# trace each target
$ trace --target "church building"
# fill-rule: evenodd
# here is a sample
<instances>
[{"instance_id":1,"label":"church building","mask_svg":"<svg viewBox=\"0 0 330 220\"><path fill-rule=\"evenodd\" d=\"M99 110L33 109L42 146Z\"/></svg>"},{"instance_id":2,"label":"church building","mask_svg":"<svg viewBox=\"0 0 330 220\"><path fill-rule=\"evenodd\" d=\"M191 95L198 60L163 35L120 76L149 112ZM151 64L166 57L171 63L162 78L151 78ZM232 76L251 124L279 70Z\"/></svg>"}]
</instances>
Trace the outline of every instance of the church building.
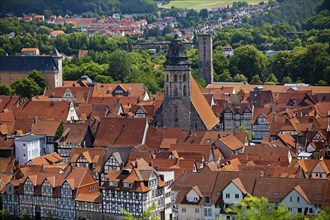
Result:
<instances>
[{"instance_id":1,"label":"church building","mask_svg":"<svg viewBox=\"0 0 330 220\"><path fill-rule=\"evenodd\" d=\"M188 59L181 40L176 36L170 45L164 66L164 101L156 116L156 125L163 127L180 127L189 130L213 130L217 129L219 121L212 110L191 74L191 63Z\"/></svg>"}]
</instances>

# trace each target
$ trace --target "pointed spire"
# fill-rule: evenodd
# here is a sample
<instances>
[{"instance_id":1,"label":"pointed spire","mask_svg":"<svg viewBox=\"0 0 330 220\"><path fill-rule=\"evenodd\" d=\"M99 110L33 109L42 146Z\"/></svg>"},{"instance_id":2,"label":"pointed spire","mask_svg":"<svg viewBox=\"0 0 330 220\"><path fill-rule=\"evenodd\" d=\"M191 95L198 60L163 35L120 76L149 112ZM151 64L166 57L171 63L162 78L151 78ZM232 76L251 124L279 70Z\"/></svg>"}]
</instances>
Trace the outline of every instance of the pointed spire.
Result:
<instances>
[{"instance_id":1,"label":"pointed spire","mask_svg":"<svg viewBox=\"0 0 330 220\"><path fill-rule=\"evenodd\" d=\"M54 48L51 54L52 57L62 57L62 56L55 47Z\"/></svg>"},{"instance_id":2,"label":"pointed spire","mask_svg":"<svg viewBox=\"0 0 330 220\"><path fill-rule=\"evenodd\" d=\"M191 64L185 51L184 46L181 40L178 35L175 35L175 38L171 41L164 65L172 65L179 66L186 65L190 66Z\"/></svg>"}]
</instances>

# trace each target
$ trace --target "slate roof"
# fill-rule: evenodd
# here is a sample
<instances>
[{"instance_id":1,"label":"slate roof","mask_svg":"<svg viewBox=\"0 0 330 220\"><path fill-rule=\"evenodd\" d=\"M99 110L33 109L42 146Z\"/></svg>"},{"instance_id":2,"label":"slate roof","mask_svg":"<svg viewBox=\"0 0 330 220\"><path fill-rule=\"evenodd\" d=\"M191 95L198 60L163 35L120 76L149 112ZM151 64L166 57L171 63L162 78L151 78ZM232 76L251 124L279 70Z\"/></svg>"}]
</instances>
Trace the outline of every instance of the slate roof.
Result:
<instances>
[{"instance_id":1,"label":"slate roof","mask_svg":"<svg viewBox=\"0 0 330 220\"><path fill-rule=\"evenodd\" d=\"M18 137L15 141L29 142L30 141L36 140L42 138L46 137L43 135L26 135L24 136Z\"/></svg>"},{"instance_id":2,"label":"slate roof","mask_svg":"<svg viewBox=\"0 0 330 220\"><path fill-rule=\"evenodd\" d=\"M191 63L188 58L185 51L184 46L180 38L176 35L174 39L171 41L164 65L164 66L171 65L179 66L182 65L191 65Z\"/></svg>"},{"instance_id":3,"label":"slate roof","mask_svg":"<svg viewBox=\"0 0 330 220\"><path fill-rule=\"evenodd\" d=\"M58 70L53 59L53 57L49 56L0 56L0 72L32 72L33 70L37 70L43 72L57 72Z\"/></svg>"}]
</instances>

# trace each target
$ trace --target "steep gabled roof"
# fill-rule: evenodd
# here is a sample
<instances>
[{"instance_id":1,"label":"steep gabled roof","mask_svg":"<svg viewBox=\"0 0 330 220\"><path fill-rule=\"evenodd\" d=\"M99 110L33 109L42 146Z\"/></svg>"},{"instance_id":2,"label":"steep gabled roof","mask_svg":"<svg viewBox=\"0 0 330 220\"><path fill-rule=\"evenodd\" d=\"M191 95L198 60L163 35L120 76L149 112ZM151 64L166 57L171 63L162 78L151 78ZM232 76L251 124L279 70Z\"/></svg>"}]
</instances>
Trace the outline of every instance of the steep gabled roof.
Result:
<instances>
[{"instance_id":1,"label":"steep gabled roof","mask_svg":"<svg viewBox=\"0 0 330 220\"><path fill-rule=\"evenodd\" d=\"M240 190L243 194L247 194L247 192L239 177L236 178L231 181L231 182L235 184Z\"/></svg>"},{"instance_id":2,"label":"steep gabled roof","mask_svg":"<svg viewBox=\"0 0 330 220\"><path fill-rule=\"evenodd\" d=\"M198 114L202 120L205 126L208 130L210 130L219 123L219 120L215 115L210 106L207 102L200 89L194 79L192 75L190 75L191 85L191 101Z\"/></svg>"}]
</instances>

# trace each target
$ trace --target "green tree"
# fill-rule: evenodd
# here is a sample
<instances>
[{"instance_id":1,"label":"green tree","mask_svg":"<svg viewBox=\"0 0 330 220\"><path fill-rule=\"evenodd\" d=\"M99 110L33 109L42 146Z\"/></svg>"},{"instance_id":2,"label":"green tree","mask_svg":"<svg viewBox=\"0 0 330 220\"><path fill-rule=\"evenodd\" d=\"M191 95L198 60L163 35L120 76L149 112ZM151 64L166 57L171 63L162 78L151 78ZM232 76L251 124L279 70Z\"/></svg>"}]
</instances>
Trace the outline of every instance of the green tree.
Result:
<instances>
[{"instance_id":1,"label":"green tree","mask_svg":"<svg viewBox=\"0 0 330 220\"><path fill-rule=\"evenodd\" d=\"M249 45L245 46L243 46L236 49L234 54L230 60L229 68L231 73L231 75L235 75L239 73L241 73L245 76L247 77L248 81L251 81L253 76L257 73L259 75L262 81L264 81L267 75L268 67L268 61L266 56L259 51L253 46Z\"/></svg>"},{"instance_id":2,"label":"green tree","mask_svg":"<svg viewBox=\"0 0 330 220\"><path fill-rule=\"evenodd\" d=\"M216 49L213 54L213 62L215 74L219 75L223 73L224 71L228 69L229 62L227 58L224 55L222 51L223 50Z\"/></svg>"},{"instance_id":3,"label":"green tree","mask_svg":"<svg viewBox=\"0 0 330 220\"><path fill-rule=\"evenodd\" d=\"M37 82L37 84L41 89L41 91L43 91L48 88L47 82L45 76L40 72L36 70L33 70L31 74L29 74L28 78L32 79L36 84Z\"/></svg>"},{"instance_id":4,"label":"green tree","mask_svg":"<svg viewBox=\"0 0 330 220\"><path fill-rule=\"evenodd\" d=\"M124 215L123 220L156 220L160 219L156 216L153 216L151 217L152 214L156 208L156 206L154 203L151 207L144 211L141 217L135 218L134 218L132 214L125 210L121 210L123 213L124 211L125 217Z\"/></svg>"},{"instance_id":5,"label":"green tree","mask_svg":"<svg viewBox=\"0 0 330 220\"><path fill-rule=\"evenodd\" d=\"M257 74L255 75L254 75L250 83L253 84L262 84L262 82L259 75Z\"/></svg>"},{"instance_id":6,"label":"green tree","mask_svg":"<svg viewBox=\"0 0 330 220\"><path fill-rule=\"evenodd\" d=\"M7 84L0 83L0 95L10 95L12 92L10 86L6 85Z\"/></svg>"},{"instance_id":7,"label":"green tree","mask_svg":"<svg viewBox=\"0 0 330 220\"><path fill-rule=\"evenodd\" d=\"M246 83L248 79L242 74L236 74L233 79L234 82L241 82Z\"/></svg>"},{"instance_id":8,"label":"green tree","mask_svg":"<svg viewBox=\"0 0 330 220\"><path fill-rule=\"evenodd\" d=\"M29 220L30 218L29 214L28 216L28 211L26 209L22 209L24 210L21 210L21 212L19 216L19 219L22 220Z\"/></svg>"},{"instance_id":9,"label":"green tree","mask_svg":"<svg viewBox=\"0 0 330 220\"><path fill-rule=\"evenodd\" d=\"M267 79L266 81L268 82L272 82L276 84L278 82L276 77L273 73L271 74L270 75Z\"/></svg>"},{"instance_id":10,"label":"green tree","mask_svg":"<svg viewBox=\"0 0 330 220\"><path fill-rule=\"evenodd\" d=\"M292 80L290 76L285 76L282 81L283 84L292 83Z\"/></svg>"},{"instance_id":11,"label":"green tree","mask_svg":"<svg viewBox=\"0 0 330 220\"><path fill-rule=\"evenodd\" d=\"M11 88L16 92L14 93L18 95L21 97L26 98L30 98L38 95L43 91L33 79L29 78L25 78L21 79L18 79L11 84Z\"/></svg>"},{"instance_id":12,"label":"green tree","mask_svg":"<svg viewBox=\"0 0 330 220\"><path fill-rule=\"evenodd\" d=\"M230 74L228 70L224 71L224 72L220 74L218 78L215 78L215 81L226 82L232 82L233 80L233 79Z\"/></svg>"},{"instance_id":13,"label":"green tree","mask_svg":"<svg viewBox=\"0 0 330 220\"><path fill-rule=\"evenodd\" d=\"M108 71L111 77L116 81L125 82L129 82L133 75L134 74L133 69L133 57L128 52L118 49L117 49L110 55L110 59Z\"/></svg>"},{"instance_id":14,"label":"green tree","mask_svg":"<svg viewBox=\"0 0 330 220\"><path fill-rule=\"evenodd\" d=\"M259 220L263 219L272 220L286 220L291 219L291 212L286 209L283 205L278 206L280 207L275 208L275 206L273 203L269 203L267 198L259 198L248 195L241 202L226 209L227 214L228 213L233 213L236 220Z\"/></svg>"},{"instance_id":15,"label":"green tree","mask_svg":"<svg viewBox=\"0 0 330 220\"><path fill-rule=\"evenodd\" d=\"M253 137L253 132L249 130L248 131L244 125L241 126L237 129L241 132L245 132L247 135L248 141L251 142Z\"/></svg>"}]
</instances>

